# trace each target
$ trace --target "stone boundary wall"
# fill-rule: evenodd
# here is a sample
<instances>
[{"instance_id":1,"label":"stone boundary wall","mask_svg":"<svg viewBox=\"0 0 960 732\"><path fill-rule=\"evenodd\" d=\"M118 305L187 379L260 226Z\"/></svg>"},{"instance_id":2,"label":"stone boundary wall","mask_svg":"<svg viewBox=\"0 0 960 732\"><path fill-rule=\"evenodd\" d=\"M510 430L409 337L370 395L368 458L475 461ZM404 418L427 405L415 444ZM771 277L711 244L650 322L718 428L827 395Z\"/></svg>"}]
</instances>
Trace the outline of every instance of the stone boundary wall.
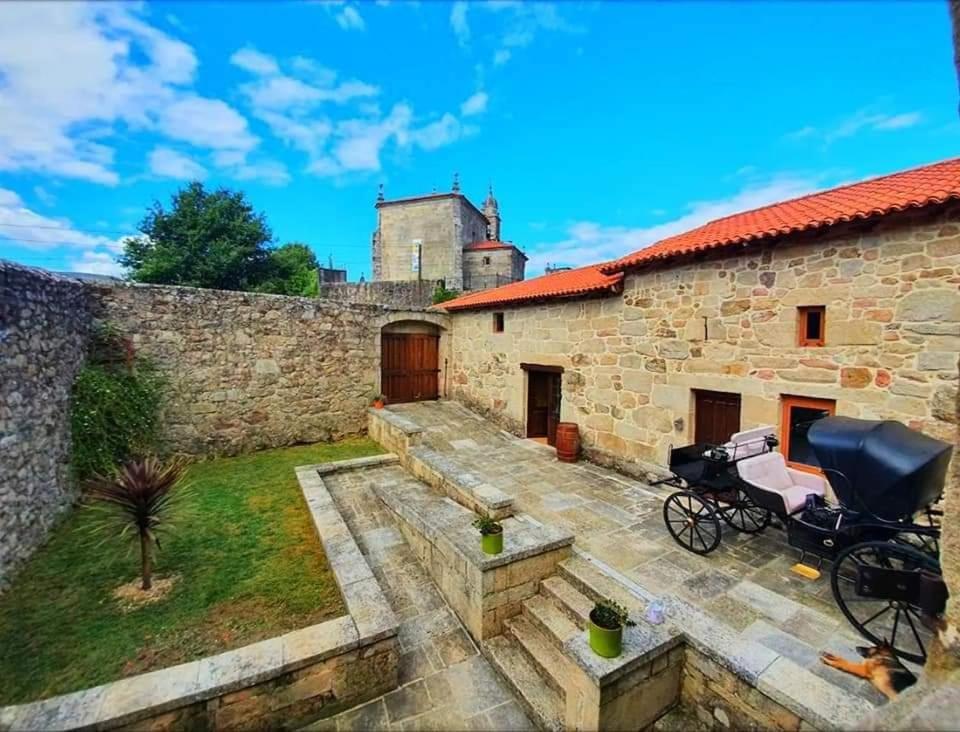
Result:
<instances>
[{"instance_id":1,"label":"stone boundary wall","mask_svg":"<svg viewBox=\"0 0 960 732\"><path fill-rule=\"evenodd\" d=\"M380 387L381 327L394 322L416 320L444 327L447 321L443 314L304 298L179 287L122 284L96 287L97 315L130 336L137 352L153 360L170 380L170 398L163 413L163 431L169 450L194 455L236 454L259 449L336 439L364 433L371 393ZM441 371L445 361L445 332L441 330Z\"/></svg>"},{"instance_id":2,"label":"stone boundary wall","mask_svg":"<svg viewBox=\"0 0 960 732\"><path fill-rule=\"evenodd\" d=\"M422 309L432 305L432 297L435 289L441 281L430 280L412 281L377 281L358 283L332 283L319 286L319 297L335 302L350 304L384 305L397 308L412 309Z\"/></svg>"},{"instance_id":3,"label":"stone boundary wall","mask_svg":"<svg viewBox=\"0 0 960 732\"><path fill-rule=\"evenodd\" d=\"M91 301L84 283L0 260L0 592L7 586L17 568L42 543L63 509L70 506L75 496L69 469L71 439L68 407L73 381L84 360L90 325Z\"/></svg>"},{"instance_id":4,"label":"stone boundary wall","mask_svg":"<svg viewBox=\"0 0 960 732\"><path fill-rule=\"evenodd\" d=\"M301 488L349 614L217 655L33 703L0 708L0 729L17 731L133 729L166 730L289 729L330 716L388 692L398 686L399 645L397 636L399 623L347 527L337 511L317 468L327 473L395 462L395 456L387 455L296 469Z\"/></svg>"}]
</instances>

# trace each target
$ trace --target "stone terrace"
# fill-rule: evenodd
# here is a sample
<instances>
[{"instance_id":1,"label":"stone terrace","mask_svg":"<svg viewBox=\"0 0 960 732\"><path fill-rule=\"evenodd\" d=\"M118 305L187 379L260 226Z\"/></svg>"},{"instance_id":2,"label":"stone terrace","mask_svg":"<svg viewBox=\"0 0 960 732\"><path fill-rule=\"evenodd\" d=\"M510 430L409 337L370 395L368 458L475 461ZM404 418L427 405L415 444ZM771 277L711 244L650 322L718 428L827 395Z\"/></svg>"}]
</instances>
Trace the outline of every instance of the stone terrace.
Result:
<instances>
[{"instance_id":1,"label":"stone terrace","mask_svg":"<svg viewBox=\"0 0 960 732\"><path fill-rule=\"evenodd\" d=\"M835 686L876 705L885 699L867 683L823 666L818 657L823 650L855 659L854 646L863 642L833 603L828 572L814 582L790 573L798 553L785 544L785 534L774 527L759 535L743 535L725 529L722 545L708 557L695 556L678 546L664 529L661 501L673 490L667 486L655 487L585 462L573 465L557 462L553 449L512 435L454 402L400 404L389 408L423 428L420 443L444 455L459 469L513 497L517 513L525 513L545 523L571 530L576 536L576 546L622 581L646 594L678 597L703 610L743 639L755 641L804 668L807 672Z\"/></svg>"}]
</instances>

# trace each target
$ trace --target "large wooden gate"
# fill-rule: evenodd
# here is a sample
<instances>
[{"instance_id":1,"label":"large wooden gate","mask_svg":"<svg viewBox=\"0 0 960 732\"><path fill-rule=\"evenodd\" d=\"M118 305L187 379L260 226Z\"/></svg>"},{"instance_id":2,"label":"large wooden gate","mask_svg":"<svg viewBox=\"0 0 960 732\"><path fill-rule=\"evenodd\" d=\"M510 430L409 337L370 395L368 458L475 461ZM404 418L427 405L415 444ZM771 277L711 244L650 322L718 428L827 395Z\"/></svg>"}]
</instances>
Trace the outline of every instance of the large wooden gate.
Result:
<instances>
[{"instance_id":1,"label":"large wooden gate","mask_svg":"<svg viewBox=\"0 0 960 732\"><path fill-rule=\"evenodd\" d=\"M439 336L430 334L382 333L381 388L389 403L396 403L439 399Z\"/></svg>"}]
</instances>

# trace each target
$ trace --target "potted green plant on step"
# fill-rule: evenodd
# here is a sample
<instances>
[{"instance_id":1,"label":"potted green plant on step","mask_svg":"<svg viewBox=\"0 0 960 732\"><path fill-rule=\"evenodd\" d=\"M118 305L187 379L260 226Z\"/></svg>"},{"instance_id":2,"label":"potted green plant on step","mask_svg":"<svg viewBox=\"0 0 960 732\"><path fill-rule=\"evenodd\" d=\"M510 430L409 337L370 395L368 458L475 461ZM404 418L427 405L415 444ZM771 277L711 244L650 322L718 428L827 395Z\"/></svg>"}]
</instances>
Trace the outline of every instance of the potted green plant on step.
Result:
<instances>
[{"instance_id":1,"label":"potted green plant on step","mask_svg":"<svg viewBox=\"0 0 960 732\"><path fill-rule=\"evenodd\" d=\"M377 409L383 409L385 404L386 398L382 393L377 392L373 392L371 396L371 402L373 407Z\"/></svg>"},{"instance_id":2,"label":"potted green plant on step","mask_svg":"<svg viewBox=\"0 0 960 732\"><path fill-rule=\"evenodd\" d=\"M624 627L636 625L629 618L626 608L610 600L602 600L595 603L594 607L589 616L589 640L592 650L599 655L606 658L614 658L620 655L622 651L622 635Z\"/></svg>"},{"instance_id":3,"label":"potted green plant on step","mask_svg":"<svg viewBox=\"0 0 960 732\"><path fill-rule=\"evenodd\" d=\"M488 516L482 516L473 522L473 526L478 529L481 535L481 549L487 554L500 554L503 550L503 529L501 524Z\"/></svg>"}]
</instances>

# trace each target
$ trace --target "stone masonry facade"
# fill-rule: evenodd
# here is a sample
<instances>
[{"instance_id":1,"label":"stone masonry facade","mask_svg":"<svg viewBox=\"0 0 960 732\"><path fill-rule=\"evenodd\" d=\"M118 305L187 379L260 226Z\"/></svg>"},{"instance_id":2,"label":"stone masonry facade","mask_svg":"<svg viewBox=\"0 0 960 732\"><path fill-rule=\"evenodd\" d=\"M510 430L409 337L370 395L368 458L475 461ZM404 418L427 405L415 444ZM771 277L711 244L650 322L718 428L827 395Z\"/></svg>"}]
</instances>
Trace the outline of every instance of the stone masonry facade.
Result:
<instances>
[{"instance_id":1,"label":"stone masonry facade","mask_svg":"<svg viewBox=\"0 0 960 732\"><path fill-rule=\"evenodd\" d=\"M424 321L443 326L446 316L373 305L343 304L325 300L165 286L124 285L97 288L98 317L113 324L131 337L137 352L153 360L169 379L170 397L162 418L168 450L197 455L234 454L271 447L336 439L365 432L367 407L380 379L380 330L386 324L409 320Z\"/></svg>"},{"instance_id":2,"label":"stone masonry facade","mask_svg":"<svg viewBox=\"0 0 960 732\"><path fill-rule=\"evenodd\" d=\"M71 504L75 494L70 478L69 463L71 440L68 407L73 380L84 359L90 322L90 298L84 285L80 282L0 261L0 591L18 565L41 543L63 509Z\"/></svg>"},{"instance_id":3,"label":"stone masonry facade","mask_svg":"<svg viewBox=\"0 0 960 732\"><path fill-rule=\"evenodd\" d=\"M837 415L898 420L948 442L956 442L957 361L960 346L960 206L932 211L889 215L874 225L744 250L740 255L711 255L694 261L627 274L622 295L507 307L503 333L492 332L492 309L454 313L450 395L487 415L517 434L524 434L527 380L520 363L562 366L561 419L579 424L585 452L595 460L635 473L666 465L670 446L693 443L694 389L735 393L741 396L741 429L770 423L779 429L784 395L834 400ZM798 306L826 306L826 343L820 347L798 347Z\"/></svg>"}]
</instances>

